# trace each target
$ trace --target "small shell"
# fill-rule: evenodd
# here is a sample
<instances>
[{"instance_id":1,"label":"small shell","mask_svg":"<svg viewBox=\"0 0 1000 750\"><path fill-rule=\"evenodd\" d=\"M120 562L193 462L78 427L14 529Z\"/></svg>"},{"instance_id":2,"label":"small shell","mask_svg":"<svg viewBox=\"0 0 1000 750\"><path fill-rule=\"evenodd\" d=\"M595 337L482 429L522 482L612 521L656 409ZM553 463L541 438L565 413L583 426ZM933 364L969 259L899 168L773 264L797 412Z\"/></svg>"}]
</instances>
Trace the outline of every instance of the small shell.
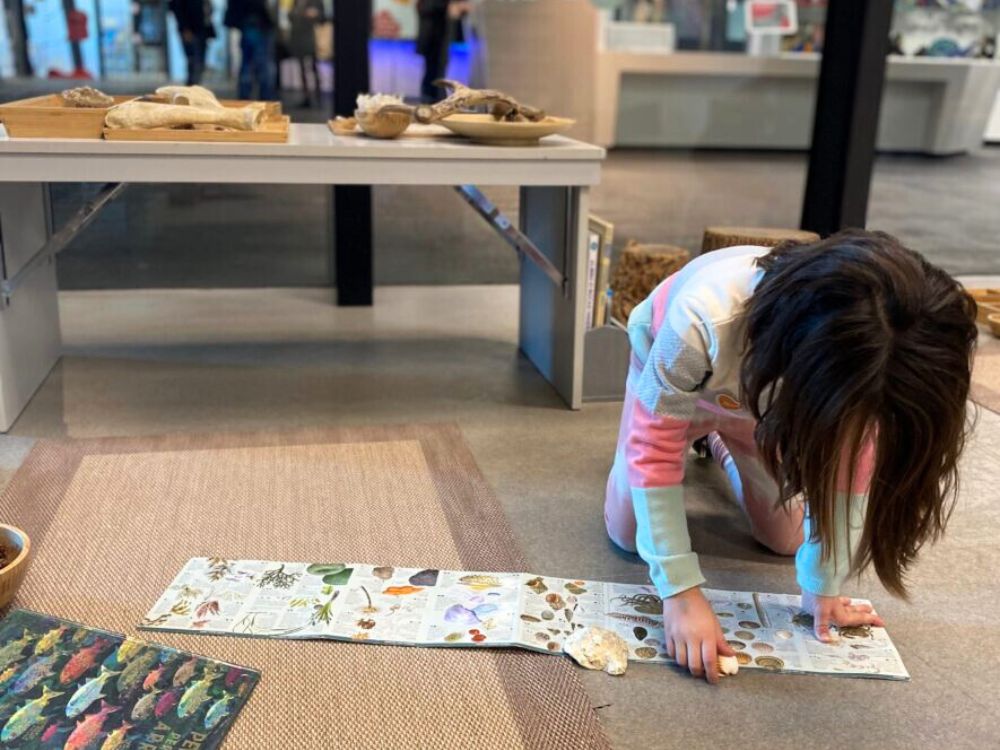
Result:
<instances>
[{"instance_id":1,"label":"small shell","mask_svg":"<svg viewBox=\"0 0 1000 750\"><path fill-rule=\"evenodd\" d=\"M777 639L784 640L788 640L792 638L794 634L790 631L785 629L776 630L774 634Z\"/></svg>"},{"instance_id":2,"label":"small shell","mask_svg":"<svg viewBox=\"0 0 1000 750\"><path fill-rule=\"evenodd\" d=\"M733 634L736 638L741 639L746 641L753 640L755 636L752 632L743 630L739 630Z\"/></svg>"},{"instance_id":3,"label":"small shell","mask_svg":"<svg viewBox=\"0 0 1000 750\"><path fill-rule=\"evenodd\" d=\"M720 674L729 676L736 675L739 670L739 660L734 656L730 656L720 655L718 658L718 670Z\"/></svg>"},{"instance_id":4,"label":"small shell","mask_svg":"<svg viewBox=\"0 0 1000 750\"><path fill-rule=\"evenodd\" d=\"M727 644L732 648L738 651L746 650L746 645L744 642L736 640L727 640Z\"/></svg>"},{"instance_id":5,"label":"small shell","mask_svg":"<svg viewBox=\"0 0 1000 750\"><path fill-rule=\"evenodd\" d=\"M443 640L446 642L455 642L459 641L463 638L463 634L458 632L454 632L446 635Z\"/></svg>"},{"instance_id":6,"label":"small shell","mask_svg":"<svg viewBox=\"0 0 1000 750\"><path fill-rule=\"evenodd\" d=\"M754 661L757 665L763 668L771 670L780 670L784 668L784 662L780 658L773 656L757 656Z\"/></svg>"},{"instance_id":7,"label":"small shell","mask_svg":"<svg viewBox=\"0 0 1000 750\"><path fill-rule=\"evenodd\" d=\"M555 616L553 612L549 610L546 610L541 613L541 618L544 620L553 620Z\"/></svg>"},{"instance_id":8,"label":"small shell","mask_svg":"<svg viewBox=\"0 0 1000 750\"><path fill-rule=\"evenodd\" d=\"M757 642L751 645L751 647L754 651L764 654L771 653L774 651L774 646L768 643L764 642Z\"/></svg>"},{"instance_id":9,"label":"small shell","mask_svg":"<svg viewBox=\"0 0 1000 750\"><path fill-rule=\"evenodd\" d=\"M744 652L737 652L735 657L739 665L748 665L752 663L752 657L748 654Z\"/></svg>"},{"instance_id":10,"label":"small shell","mask_svg":"<svg viewBox=\"0 0 1000 750\"><path fill-rule=\"evenodd\" d=\"M654 658L657 654L657 650L658 649L646 646L641 646L643 647L636 648L634 652L636 656L642 659L649 659Z\"/></svg>"},{"instance_id":11,"label":"small shell","mask_svg":"<svg viewBox=\"0 0 1000 750\"><path fill-rule=\"evenodd\" d=\"M760 623L753 621L739 621L739 626L743 628L752 629L758 629L761 627Z\"/></svg>"}]
</instances>

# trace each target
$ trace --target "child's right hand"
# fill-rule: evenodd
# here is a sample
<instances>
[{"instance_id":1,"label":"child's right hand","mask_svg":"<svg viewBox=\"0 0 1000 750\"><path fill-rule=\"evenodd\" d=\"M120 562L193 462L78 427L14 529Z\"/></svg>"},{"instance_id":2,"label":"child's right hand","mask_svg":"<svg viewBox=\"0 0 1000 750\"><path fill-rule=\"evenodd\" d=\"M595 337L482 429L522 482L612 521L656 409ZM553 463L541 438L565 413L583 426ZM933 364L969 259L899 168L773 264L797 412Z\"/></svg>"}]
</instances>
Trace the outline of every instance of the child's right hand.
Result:
<instances>
[{"instance_id":1,"label":"child's right hand","mask_svg":"<svg viewBox=\"0 0 1000 750\"><path fill-rule=\"evenodd\" d=\"M699 587L693 587L663 601L665 639L667 653L680 666L687 669L695 676L703 676L712 684L719 682L719 670L717 664L719 655L732 656L736 654L726 641L717 617Z\"/></svg>"}]
</instances>

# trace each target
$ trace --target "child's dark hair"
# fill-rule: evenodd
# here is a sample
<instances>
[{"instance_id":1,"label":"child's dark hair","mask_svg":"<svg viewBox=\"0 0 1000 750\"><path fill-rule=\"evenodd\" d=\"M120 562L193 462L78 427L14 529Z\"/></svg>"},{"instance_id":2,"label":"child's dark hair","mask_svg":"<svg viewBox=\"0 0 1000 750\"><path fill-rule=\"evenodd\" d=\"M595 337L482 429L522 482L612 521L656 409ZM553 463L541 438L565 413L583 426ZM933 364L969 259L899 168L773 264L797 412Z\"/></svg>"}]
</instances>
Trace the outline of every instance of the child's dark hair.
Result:
<instances>
[{"instance_id":1,"label":"child's dark hair","mask_svg":"<svg viewBox=\"0 0 1000 750\"><path fill-rule=\"evenodd\" d=\"M812 244L785 244L757 261L765 273L747 306L747 346L741 374L742 395L758 421L755 436L764 461L779 484L781 503L802 492L808 502L814 537L821 542L824 556L832 554L836 513L847 513L847 503L837 503L838 468L845 450L854 467L864 441L873 436L876 442L874 468L861 540L849 563L855 575L871 564L883 584L894 593L905 597L905 575L925 541L937 539L944 531L958 483L957 462L965 443L971 363L977 337L975 302L955 280L886 233L851 230Z\"/></svg>"}]
</instances>

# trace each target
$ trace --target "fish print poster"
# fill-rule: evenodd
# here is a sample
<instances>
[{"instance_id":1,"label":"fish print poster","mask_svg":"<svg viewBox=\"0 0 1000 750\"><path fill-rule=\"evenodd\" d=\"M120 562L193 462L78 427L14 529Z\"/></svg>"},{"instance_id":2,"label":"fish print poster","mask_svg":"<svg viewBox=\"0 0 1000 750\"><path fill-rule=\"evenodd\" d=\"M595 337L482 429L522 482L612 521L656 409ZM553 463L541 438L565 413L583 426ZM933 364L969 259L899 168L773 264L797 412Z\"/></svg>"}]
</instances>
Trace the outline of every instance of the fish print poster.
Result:
<instances>
[{"instance_id":1,"label":"fish print poster","mask_svg":"<svg viewBox=\"0 0 1000 750\"><path fill-rule=\"evenodd\" d=\"M315 563L195 558L189 561L138 626L142 629L297 639L321 639L423 646L516 647L548 653L562 653L565 638L581 627L598 626L615 631L627 641L632 661L666 662L661 599L650 585L620 584L542 576L529 573L507 573L408 568L350 563ZM743 668L906 680L908 674L885 628L844 628L837 644L823 644L814 637L811 618L801 612L799 596L704 590Z\"/></svg>"},{"instance_id":2,"label":"fish print poster","mask_svg":"<svg viewBox=\"0 0 1000 750\"><path fill-rule=\"evenodd\" d=\"M0 748L44 750L209 750L219 747L232 722L258 682L260 673L169 648L26 610L13 610L0 624Z\"/></svg>"}]
</instances>

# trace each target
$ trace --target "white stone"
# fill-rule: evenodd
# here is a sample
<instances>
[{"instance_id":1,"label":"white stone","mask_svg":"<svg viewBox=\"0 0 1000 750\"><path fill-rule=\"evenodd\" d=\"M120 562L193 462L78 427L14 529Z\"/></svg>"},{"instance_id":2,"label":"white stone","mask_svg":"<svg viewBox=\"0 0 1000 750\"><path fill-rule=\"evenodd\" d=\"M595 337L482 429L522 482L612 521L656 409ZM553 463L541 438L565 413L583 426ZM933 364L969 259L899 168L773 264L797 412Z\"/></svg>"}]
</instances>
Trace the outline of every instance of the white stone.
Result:
<instances>
[{"instance_id":1,"label":"white stone","mask_svg":"<svg viewBox=\"0 0 1000 750\"><path fill-rule=\"evenodd\" d=\"M564 641L563 650L579 664L588 669L605 671L612 675L621 675L625 673L628 662L628 646L625 640L617 634L601 627L592 626L576 630Z\"/></svg>"}]
</instances>

